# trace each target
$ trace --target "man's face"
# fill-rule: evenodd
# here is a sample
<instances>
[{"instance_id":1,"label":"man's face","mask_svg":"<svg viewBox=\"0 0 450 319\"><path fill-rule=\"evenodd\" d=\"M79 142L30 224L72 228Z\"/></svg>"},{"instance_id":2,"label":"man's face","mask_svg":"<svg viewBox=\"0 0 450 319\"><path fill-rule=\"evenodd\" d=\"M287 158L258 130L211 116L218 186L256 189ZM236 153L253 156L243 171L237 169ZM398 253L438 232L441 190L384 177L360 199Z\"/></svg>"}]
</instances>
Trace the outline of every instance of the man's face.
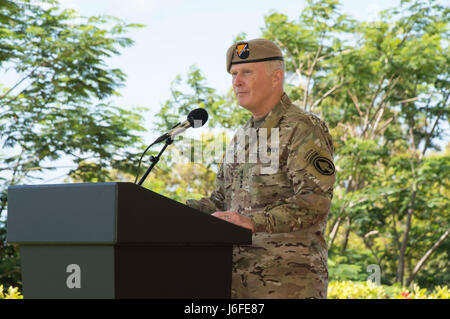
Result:
<instances>
[{"instance_id":1,"label":"man's face","mask_svg":"<svg viewBox=\"0 0 450 319\"><path fill-rule=\"evenodd\" d=\"M266 71L266 66L264 62L258 62L254 63L250 63L236 64L232 65L230 72L232 76L232 83L239 105L251 111L261 108L265 101L271 96L273 91L272 76L268 75Z\"/></svg>"}]
</instances>

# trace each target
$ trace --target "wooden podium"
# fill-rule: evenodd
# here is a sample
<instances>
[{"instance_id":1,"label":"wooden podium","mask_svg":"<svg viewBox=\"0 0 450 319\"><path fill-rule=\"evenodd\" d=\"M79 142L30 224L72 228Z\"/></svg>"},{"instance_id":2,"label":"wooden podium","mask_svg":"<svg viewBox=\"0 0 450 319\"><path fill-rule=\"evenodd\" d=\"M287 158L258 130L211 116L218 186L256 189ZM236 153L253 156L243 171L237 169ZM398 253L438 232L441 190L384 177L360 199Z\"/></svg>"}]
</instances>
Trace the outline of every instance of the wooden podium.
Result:
<instances>
[{"instance_id":1,"label":"wooden podium","mask_svg":"<svg viewBox=\"0 0 450 319\"><path fill-rule=\"evenodd\" d=\"M8 190L8 204L7 239L9 243L20 244L23 292L25 298L231 298L232 245L251 245L251 231L203 213L137 185L130 183L87 183L77 184L22 186L11 186Z\"/></svg>"}]
</instances>

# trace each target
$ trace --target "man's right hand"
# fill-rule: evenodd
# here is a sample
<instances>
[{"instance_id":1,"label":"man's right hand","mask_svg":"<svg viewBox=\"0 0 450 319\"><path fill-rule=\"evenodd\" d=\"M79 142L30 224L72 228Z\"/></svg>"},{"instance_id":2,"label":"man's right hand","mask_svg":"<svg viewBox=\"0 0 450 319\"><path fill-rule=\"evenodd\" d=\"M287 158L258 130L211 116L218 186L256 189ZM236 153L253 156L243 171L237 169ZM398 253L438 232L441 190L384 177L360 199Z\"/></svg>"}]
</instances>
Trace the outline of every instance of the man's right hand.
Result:
<instances>
[{"instance_id":1,"label":"man's right hand","mask_svg":"<svg viewBox=\"0 0 450 319\"><path fill-rule=\"evenodd\" d=\"M255 233L255 226L253 222L250 218L233 211L228 211L224 212L216 212L211 215L224 220L239 226L249 229L254 233Z\"/></svg>"}]
</instances>

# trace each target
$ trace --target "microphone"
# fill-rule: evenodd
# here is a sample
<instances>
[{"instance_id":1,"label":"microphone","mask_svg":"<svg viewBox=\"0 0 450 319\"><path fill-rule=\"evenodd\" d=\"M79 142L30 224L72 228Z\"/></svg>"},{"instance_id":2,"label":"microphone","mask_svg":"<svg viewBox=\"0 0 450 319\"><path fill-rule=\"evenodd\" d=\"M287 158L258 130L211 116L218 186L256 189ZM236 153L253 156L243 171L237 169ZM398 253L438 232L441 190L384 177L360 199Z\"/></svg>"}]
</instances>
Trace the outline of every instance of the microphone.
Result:
<instances>
[{"instance_id":1,"label":"microphone","mask_svg":"<svg viewBox=\"0 0 450 319\"><path fill-rule=\"evenodd\" d=\"M208 118L208 114L206 110L202 108L198 108L191 111L187 116L187 120L174 126L170 131L161 136L154 142L147 147L141 156L139 161L135 183L136 185L138 177L140 165L143 157L150 147L165 140L167 140L165 145L156 157L152 156L151 157L152 164L141 179L137 185L141 185L157 162L159 161L160 157L164 151L173 141L173 137L183 132L187 129L191 127L197 128L203 126L207 122Z\"/></svg>"},{"instance_id":2,"label":"microphone","mask_svg":"<svg viewBox=\"0 0 450 319\"><path fill-rule=\"evenodd\" d=\"M187 129L191 127L197 128L203 126L207 122L208 118L208 114L206 110L202 108L198 108L191 111L187 116L187 120L182 123L179 123L173 127L170 131L159 137L153 144L159 143L169 138L172 139L177 135L182 133Z\"/></svg>"}]
</instances>

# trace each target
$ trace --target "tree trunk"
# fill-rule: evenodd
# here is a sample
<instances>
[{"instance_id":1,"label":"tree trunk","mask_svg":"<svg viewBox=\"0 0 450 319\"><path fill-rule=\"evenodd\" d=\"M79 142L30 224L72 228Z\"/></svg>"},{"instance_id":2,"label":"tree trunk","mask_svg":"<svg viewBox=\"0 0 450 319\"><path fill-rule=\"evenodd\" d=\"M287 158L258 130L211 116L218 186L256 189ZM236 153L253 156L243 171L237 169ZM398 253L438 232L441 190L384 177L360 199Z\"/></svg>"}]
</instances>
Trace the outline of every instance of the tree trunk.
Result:
<instances>
[{"instance_id":1,"label":"tree trunk","mask_svg":"<svg viewBox=\"0 0 450 319\"><path fill-rule=\"evenodd\" d=\"M424 255L419 261L412 272L407 281L406 286L410 286L418 272L419 272L425 263L432 254L448 236L450 232L449 228L434 244Z\"/></svg>"},{"instance_id":2,"label":"tree trunk","mask_svg":"<svg viewBox=\"0 0 450 319\"><path fill-rule=\"evenodd\" d=\"M405 255L409 237L409 233L411 226L411 222L414 209L415 200L417 192L414 184L414 189L411 195L411 200L409 204L408 213L407 211L406 227L402 242L400 247L399 260L396 277L396 282L399 282L403 286L404 271L405 265Z\"/></svg>"},{"instance_id":3,"label":"tree trunk","mask_svg":"<svg viewBox=\"0 0 450 319\"><path fill-rule=\"evenodd\" d=\"M344 253L347 248L349 235L350 233L351 224L351 220L350 216L347 220L346 231L343 244L341 249L341 253Z\"/></svg>"},{"instance_id":4,"label":"tree trunk","mask_svg":"<svg viewBox=\"0 0 450 319\"><path fill-rule=\"evenodd\" d=\"M328 249L330 249L332 247L333 243L338 231L341 221L341 216L338 216L337 220L336 220L330 233L329 243L328 244Z\"/></svg>"},{"instance_id":5,"label":"tree trunk","mask_svg":"<svg viewBox=\"0 0 450 319\"><path fill-rule=\"evenodd\" d=\"M5 207L6 207L7 199L6 195L4 196L0 196L0 217L2 213Z\"/></svg>"},{"instance_id":6,"label":"tree trunk","mask_svg":"<svg viewBox=\"0 0 450 319\"><path fill-rule=\"evenodd\" d=\"M334 225L330 234L330 240L328 246L329 250L332 246L335 239L341 223L343 214L348 204L349 203L344 203L341 208L339 212L338 217ZM352 187L353 182L353 178L354 177L350 176L345 192L344 196L346 196L351 189Z\"/></svg>"}]
</instances>

